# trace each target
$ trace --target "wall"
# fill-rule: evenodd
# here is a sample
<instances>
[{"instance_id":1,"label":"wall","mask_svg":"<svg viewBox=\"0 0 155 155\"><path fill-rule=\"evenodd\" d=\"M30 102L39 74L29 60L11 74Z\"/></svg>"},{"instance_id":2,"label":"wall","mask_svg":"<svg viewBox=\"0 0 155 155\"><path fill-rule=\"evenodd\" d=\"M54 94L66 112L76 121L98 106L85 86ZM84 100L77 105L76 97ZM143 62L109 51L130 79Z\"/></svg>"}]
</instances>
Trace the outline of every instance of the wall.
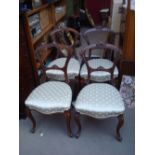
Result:
<instances>
[{"instance_id":1,"label":"wall","mask_svg":"<svg viewBox=\"0 0 155 155\"><path fill-rule=\"evenodd\" d=\"M102 22L100 13L99 12L101 9L106 8L111 8L111 0L85 0L85 5L89 11L89 12L91 15L96 25L101 25Z\"/></svg>"}]
</instances>

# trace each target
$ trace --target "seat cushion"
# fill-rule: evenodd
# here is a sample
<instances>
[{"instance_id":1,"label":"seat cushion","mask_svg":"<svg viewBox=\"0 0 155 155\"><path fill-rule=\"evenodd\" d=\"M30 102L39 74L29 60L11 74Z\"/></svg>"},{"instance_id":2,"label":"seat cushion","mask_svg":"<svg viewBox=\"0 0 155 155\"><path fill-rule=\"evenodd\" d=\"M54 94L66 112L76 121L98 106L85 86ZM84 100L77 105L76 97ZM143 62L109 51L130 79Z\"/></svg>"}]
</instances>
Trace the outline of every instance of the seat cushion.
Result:
<instances>
[{"instance_id":1,"label":"seat cushion","mask_svg":"<svg viewBox=\"0 0 155 155\"><path fill-rule=\"evenodd\" d=\"M28 97L25 102L25 105L29 107L30 109L38 111L44 114L49 114L59 112L64 112L64 111L69 109L71 104L72 94L72 92L70 86L63 82L50 81L45 83L44 83L35 88L32 92Z\"/></svg>"},{"instance_id":2,"label":"seat cushion","mask_svg":"<svg viewBox=\"0 0 155 155\"><path fill-rule=\"evenodd\" d=\"M79 75L80 69L80 65L79 61L74 58L71 58L68 65L67 70L68 78L71 79L75 79L75 77ZM63 81L65 80L64 76L64 72L60 70L54 70L50 69L52 70L47 70L46 73L49 79L50 78L52 80L59 80ZM51 67L55 65L57 65L59 67L63 67L65 65L66 59L67 58L59 58L55 60L50 63L47 67Z\"/></svg>"},{"instance_id":3,"label":"seat cushion","mask_svg":"<svg viewBox=\"0 0 155 155\"><path fill-rule=\"evenodd\" d=\"M82 114L83 114L96 118L104 118L117 116L123 113L125 109L124 103L121 96L119 92L116 88L109 84L101 83L92 83L94 84L90 84L84 87L80 92L75 103L74 104L76 111L77 111Z\"/></svg>"},{"instance_id":4,"label":"seat cushion","mask_svg":"<svg viewBox=\"0 0 155 155\"><path fill-rule=\"evenodd\" d=\"M90 66L91 67L95 69L101 66L107 69L111 67L112 67L113 63L112 61L105 59L92 59L88 61L88 62ZM101 82L109 81L111 77L110 78L110 73L103 71L95 71L91 73L90 78L92 81ZM88 79L88 71L86 65L87 64L84 64L81 69L80 74L81 77L85 79ZM118 77L118 69L119 68L115 67L114 72L114 78Z\"/></svg>"}]
</instances>

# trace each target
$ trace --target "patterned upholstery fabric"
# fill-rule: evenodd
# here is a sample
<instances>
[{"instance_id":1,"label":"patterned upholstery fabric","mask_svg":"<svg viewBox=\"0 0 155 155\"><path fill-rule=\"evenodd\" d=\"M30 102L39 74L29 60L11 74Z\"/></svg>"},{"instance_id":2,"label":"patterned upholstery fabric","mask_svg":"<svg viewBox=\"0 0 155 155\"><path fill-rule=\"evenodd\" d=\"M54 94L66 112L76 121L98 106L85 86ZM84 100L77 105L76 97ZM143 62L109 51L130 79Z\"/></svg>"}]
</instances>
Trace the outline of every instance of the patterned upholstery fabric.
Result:
<instances>
[{"instance_id":1,"label":"patterned upholstery fabric","mask_svg":"<svg viewBox=\"0 0 155 155\"><path fill-rule=\"evenodd\" d=\"M99 119L117 116L123 113L125 109L124 103L121 96L119 92L116 88L109 84L102 83L92 83L94 84L90 84L84 87L79 94L75 103L74 104L76 111L77 111L82 114L90 116L95 118L99 118Z\"/></svg>"},{"instance_id":2,"label":"patterned upholstery fabric","mask_svg":"<svg viewBox=\"0 0 155 155\"><path fill-rule=\"evenodd\" d=\"M69 62L67 70L69 80L70 79L75 79L75 77L79 75L80 69L80 65L79 61L74 58L71 58ZM46 73L49 79L50 78L52 80L57 80L64 81L65 77L64 79L64 72L60 70L54 70L50 69L52 70L47 70ZM52 67L52 66L56 65L60 67L63 67L66 61L66 58L59 58L51 62L48 66L48 67Z\"/></svg>"},{"instance_id":3,"label":"patterned upholstery fabric","mask_svg":"<svg viewBox=\"0 0 155 155\"><path fill-rule=\"evenodd\" d=\"M44 83L35 88L32 92L28 97L25 102L25 105L29 107L30 109L38 111L44 114L50 114L58 112L64 112L64 111L69 109L71 104L72 94L71 88L67 84L63 82L50 81L45 83Z\"/></svg>"},{"instance_id":4,"label":"patterned upholstery fabric","mask_svg":"<svg viewBox=\"0 0 155 155\"><path fill-rule=\"evenodd\" d=\"M112 67L113 63L112 61L105 59L92 59L88 61L89 65L93 68L99 68L97 67L101 66L108 69L108 68ZM95 71L91 73L91 77L90 78L92 81L101 82L102 82L110 80L110 73L102 71ZM87 64L84 64L81 69L80 74L81 77L85 79L87 79L88 77L88 71L86 65ZM114 78L118 77L118 69L119 68L115 67L114 72Z\"/></svg>"}]
</instances>

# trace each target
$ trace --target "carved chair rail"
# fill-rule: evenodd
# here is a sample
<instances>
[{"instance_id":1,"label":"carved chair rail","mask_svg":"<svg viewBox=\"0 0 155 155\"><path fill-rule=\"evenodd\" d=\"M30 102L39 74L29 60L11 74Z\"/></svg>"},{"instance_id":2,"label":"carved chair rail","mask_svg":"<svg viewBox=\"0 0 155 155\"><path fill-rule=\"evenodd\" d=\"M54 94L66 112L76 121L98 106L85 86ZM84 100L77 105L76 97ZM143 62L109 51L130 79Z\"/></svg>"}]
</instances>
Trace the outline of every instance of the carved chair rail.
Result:
<instances>
[{"instance_id":1,"label":"carved chair rail","mask_svg":"<svg viewBox=\"0 0 155 155\"><path fill-rule=\"evenodd\" d=\"M111 76L111 82L112 84L114 79L113 75L115 67L116 66L118 65L121 59L122 55L122 51L118 48L115 46L111 44L101 43L97 43L99 44L92 44L87 46L83 49L82 50L80 53L81 56L83 60L83 63L85 63L87 68L88 74L88 82L90 82L90 76L92 72L98 71L102 71L109 72ZM91 57L90 52L95 49L101 49L102 58L104 59L108 59L112 61L113 63L113 64L110 68L106 68L102 66L98 66L97 68L92 68L89 63L89 60L92 59L99 59L97 58ZM109 55L110 52L110 57Z\"/></svg>"},{"instance_id":2,"label":"carved chair rail","mask_svg":"<svg viewBox=\"0 0 155 155\"><path fill-rule=\"evenodd\" d=\"M36 48L35 52L36 60L36 61L40 63L40 68L43 72L44 80L42 81L46 81L49 80L46 74L46 71L49 70L60 70L64 72L65 80L65 82L69 83L69 81L67 73L67 68L69 61L73 54L73 49L72 47L67 45L63 45L63 47L67 49L67 56L64 55L64 53L62 53L61 49L60 49L62 45L60 44L52 43L48 43L50 44L44 44ZM41 58L41 55L48 50L51 54L52 53L52 49L55 48L56 48L56 53L57 51L56 58L61 57L66 57L66 60L64 66L60 67L56 65L54 65L51 67L47 67L44 63Z\"/></svg>"}]
</instances>

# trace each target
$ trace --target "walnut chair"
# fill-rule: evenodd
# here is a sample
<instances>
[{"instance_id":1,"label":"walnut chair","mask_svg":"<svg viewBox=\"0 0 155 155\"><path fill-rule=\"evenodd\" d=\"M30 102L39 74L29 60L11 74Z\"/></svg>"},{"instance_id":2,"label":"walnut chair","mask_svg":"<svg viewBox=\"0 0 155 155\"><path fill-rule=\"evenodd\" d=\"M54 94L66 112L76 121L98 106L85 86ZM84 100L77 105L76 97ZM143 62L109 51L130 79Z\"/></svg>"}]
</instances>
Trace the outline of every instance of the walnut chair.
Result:
<instances>
[{"instance_id":1,"label":"walnut chair","mask_svg":"<svg viewBox=\"0 0 155 155\"><path fill-rule=\"evenodd\" d=\"M90 28L83 32L83 34L82 34L84 38L88 45L92 44L93 43L97 43L98 41L102 41L102 42L114 44L115 43L115 39L116 33L111 29L107 27L97 26L96 27Z\"/></svg>"},{"instance_id":2,"label":"walnut chair","mask_svg":"<svg viewBox=\"0 0 155 155\"><path fill-rule=\"evenodd\" d=\"M111 29L107 27L98 26L96 27L90 28L83 32L82 35L84 39L87 44L87 45L94 44L101 42L113 44L115 44L115 39L116 33ZM92 54L90 51L89 55L90 53L89 57L90 56L98 57L98 51L94 51Z\"/></svg>"},{"instance_id":3,"label":"walnut chair","mask_svg":"<svg viewBox=\"0 0 155 155\"><path fill-rule=\"evenodd\" d=\"M93 83L89 84L91 80L91 74L94 70L96 72L95 68L89 67L90 63L85 60L86 61L86 65L88 69L88 81L87 85L83 88L82 89L78 95L76 100L74 104L74 107L76 112L75 116L75 120L78 126L78 130L76 134L77 139L80 135L81 130L80 115L81 114L85 115L98 119L103 119L111 117L117 117L118 119L118 124L116 128L116 136L117 140L121 141L122 139L121 135L120 134L120 128L123 126L124 122L124 116L123 116L125 109L124 103L120 94L118 90L113 86L114 82L115 68L115 63L112 64L108 61L103 59L103 63L105 60L106 64L104 67L99 64L97 69L99 72L103 71L105 76L106 74L106 79L110 80L110 82L108 83ZM83 51L91 49L98 47L99 48L106 48L117 51L117 52L121 51L118 48L113 45L109 44L102 44L104 43L95 45L97 44L90 45L83 50ZM85 56L84 59L86 59Z\"/></svg>"},{"instance_id":4,"label":"walnut chair","mask_svg":"<svg viewBox=\"0 0 155 155\"><path fill-rule=\"evenodd\" d=\"M93 44L89 45L82 49L81 54L83 64L81 65L80 76L81 80L81 85L84 85L85 83L94 82L109 82L112 77L112 82L114 82L118 84L118 79L117 81L119 74L119 66L121 58L121 51L115 46L111 44L108 44L100 42L101 43ZM91 52L96 49L100 51L100 57L91 57Z\"/></svg>"},{"instance_id":5,"label":"walnut chair","mask_svg":"<svg viewBox=\"0 0 155 155\"><path fill-rule=\"evenodd\" d=\"M50 41L51 42L57 43L61 44L61 50L64 55L67 55L66 45L71 46L73 49L73 53L68 65L67 71L68 79L70 80L71 84L73 90L75 90L73 96L73 98L75 98L77 93L78 93L79 87L79 79L80 67L80 63L76 54L75 49L80 42L80 33L74 29L72 28L66 27L64 28L58 28L51 31L49 35ZM64 76L62 71L52 70L48 70L47 74L50 78L51 80L55 80L64 81ZM56 58L55 60L50 63L49 63L48 67L55 65L63 66L63 65L66 60L66 58Z\"/></svg>"},{"instance_id":6,"label":"walnut chair","mask_svg":"<svg viewBox=\"0 0 155 155\"><path fill-rule=\"evenodd\" d=\"M33 126L31 131L34 133L36 128L36 122L31 112L32 110L42 113L40 114L45 114L50 115L56 113L64 113L64 116L66 121L67 127L67 131L69 136L72 136L72 133L70 125L71 115L70 109L72 100L72 91L69 85L69 82L67 74L67 67L73 51L69 46L66 47L68 52L68 55L64 62L65 65L62 67L55 65L49 68L46 64L47 63L42 61L42 55L44 55L48 53L49 57L51 56L50 53L52 53L53 48L57 48L58 55L62 55L61 54L60 46L57 44L52 43L48 44L45 44L38 47L35 51L36 59L37 61L40 65L40 69L42 70L44 82L35 88L30 94L25 101L27 117L28 116L32 122ZM49 70L59 70L63 72L64 72L64 76L65 82L57 81L49 81L49 78L47 74Z\"/></svg>"}]
</instances>

